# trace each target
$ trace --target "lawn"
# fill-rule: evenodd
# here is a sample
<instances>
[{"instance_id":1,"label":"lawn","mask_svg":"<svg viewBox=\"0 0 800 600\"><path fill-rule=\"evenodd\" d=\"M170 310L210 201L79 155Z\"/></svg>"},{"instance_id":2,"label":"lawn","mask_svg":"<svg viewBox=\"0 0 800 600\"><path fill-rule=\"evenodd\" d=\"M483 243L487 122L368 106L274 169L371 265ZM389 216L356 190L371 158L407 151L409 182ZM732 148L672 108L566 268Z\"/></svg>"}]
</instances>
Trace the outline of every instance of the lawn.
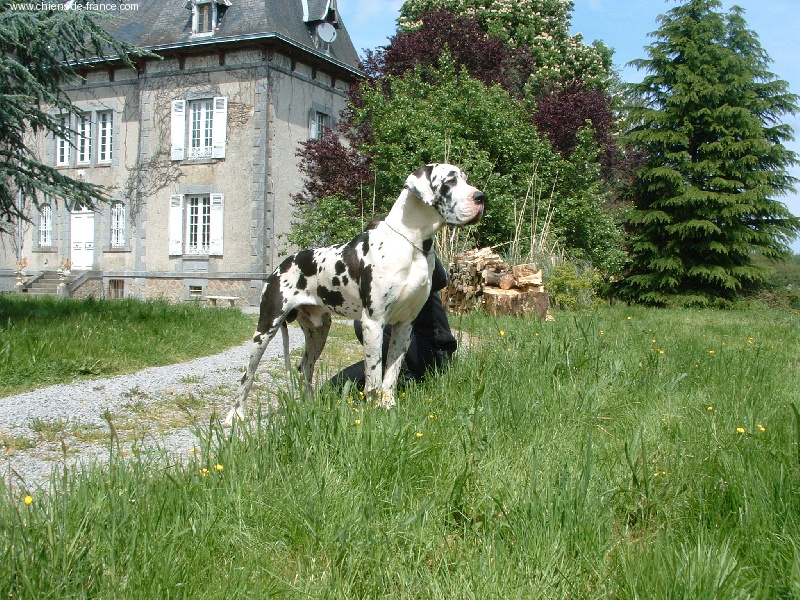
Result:
<instances>
[{"instance_id":1,"label":"lawn","mask_svg":"<svg viewBox=\"0 0 800 600\"><path fill-rule=\"evenodd\" d=\"M193 302L177 305L157 301L143 302L132 300L103 301L62 299L49 297L41 299L9 294L0 294L0 397L54 384L89 378L135 372L149 366L167 365L218 352L247 340L255 329L255 317L241 313L238 309L210 309Z\"/></svg>"},{"instance_id":2,"label":"lawn","mask_svg":"<svg viewBox=\"0 0 800 600\"><path fill-rule=\"evenodd\" d=\"M471 333L473 344L443 374L407 388L393 411L372 409L353 391L324 390L311 399L285 393L279 413L258 417L231 432L211 421L195 425L203 441L187 462L147 456L122 460L110 444L111 461L76 476L55 474L50 492L6 489L0 508L0 594L7 597L198 598L800 598L800 316L768 311L652 310L617 306L588 315L558 313L554 323L472 316L453 319L453 325Z\"/></svg>"}]
</instances>

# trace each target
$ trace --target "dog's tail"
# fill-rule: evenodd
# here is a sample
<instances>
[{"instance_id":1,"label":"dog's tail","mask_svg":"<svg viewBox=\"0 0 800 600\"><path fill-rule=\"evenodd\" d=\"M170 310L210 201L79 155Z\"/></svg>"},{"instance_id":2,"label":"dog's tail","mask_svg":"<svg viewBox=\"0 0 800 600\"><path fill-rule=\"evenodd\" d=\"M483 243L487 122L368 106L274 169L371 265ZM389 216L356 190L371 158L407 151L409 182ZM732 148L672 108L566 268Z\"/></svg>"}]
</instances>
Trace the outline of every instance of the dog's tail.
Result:
<instances>
[{"instance_id":1,"label":"dog's tail","mask_svg":"<svg viewBox=\"0 0 800 600\"><path fill-rule=\"evenodd\" d=\"M288 326L286 321L284 320L281 325L282 338L283 344L283 349L286 371L289 372L291 371L291 366L290 355Z\"/></svg>"}]
</instances>

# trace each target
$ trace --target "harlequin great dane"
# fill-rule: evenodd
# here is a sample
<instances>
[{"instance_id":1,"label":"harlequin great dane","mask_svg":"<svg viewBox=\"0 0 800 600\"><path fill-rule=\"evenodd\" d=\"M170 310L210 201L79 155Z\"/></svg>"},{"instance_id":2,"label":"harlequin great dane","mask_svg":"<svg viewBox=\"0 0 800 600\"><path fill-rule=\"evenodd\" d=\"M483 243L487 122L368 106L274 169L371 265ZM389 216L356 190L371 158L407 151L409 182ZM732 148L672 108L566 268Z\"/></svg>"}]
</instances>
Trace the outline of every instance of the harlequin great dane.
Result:
<instances>
[{"instance_id":1,"label":"harlequin great dane","mask_svg":"<svg viewBox=\"0 0 800 600\"><path fill-rule=\"evenodd\" d=\"M235 418L244 418L246 401L261 357L280 327L282 331L286 369L290 370L287 323L296 318L305 336L305 349L299 368L310 387L315 363L322 353L331 323L331 315L362 320L366 376L365 393L376 397L379 405L389 408L395 405L393 391L410 339L413 321L429 296L434 263L432 236L445 224L462 226L476 223L483 215L485 197L483 192L467 183L466 175L457 167L449 164L430 164L419 169L407 178L404 188L384 221L345 244L301 251L287 258L268 277L262 291L259 320L249 360L233 405L225 421L229 426ZM385 372L382 363L382 333L387 324L393 325Z\"/></svg>"}]
</instances>

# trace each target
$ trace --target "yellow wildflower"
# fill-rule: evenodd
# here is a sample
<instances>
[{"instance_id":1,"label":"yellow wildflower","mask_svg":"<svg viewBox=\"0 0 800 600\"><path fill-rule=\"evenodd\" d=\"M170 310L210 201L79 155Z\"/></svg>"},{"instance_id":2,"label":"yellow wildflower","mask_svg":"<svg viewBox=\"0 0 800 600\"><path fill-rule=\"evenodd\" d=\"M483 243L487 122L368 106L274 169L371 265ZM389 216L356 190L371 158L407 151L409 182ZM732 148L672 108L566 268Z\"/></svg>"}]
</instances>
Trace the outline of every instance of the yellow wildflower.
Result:
<instances>
[{"instance_id":1,"label":"yellow wildflower","mask_svg":"<svg viewBox=\"0 0 800 600\"><path fill-rule=\"evenodd\" d=\"M423 433L419 432L418 432L415 434L417 438L421 438L423 437Z\"/></svg>"},{"instance_id":2,"label":"yellow wildflower","mask_svg":"<svg viewBox=\"0 0 800 600\"><path fill-rule=\"evenodd\" d=\"M746 432L745 428L741 427L737 427L736 431L740 434L744 434Z\"/></svg>"},{"instance_id":3,"label":"yellow wildflower","mask_svg":"<svg viewBox=\"0 0 800 600\"><path fill-rule=\"evenodd\" d=\"M357 426L361 424L361 419L355 419L355 425L357 425Z\"/></svg>"},{"instance_id":4,"label":"yellow wildflower","mask_svg":"<svg viewBox=\"0 0 800 600\"><path fill-rule=\"evenodd\" d=\"M26 495L23 500L25 505L28 506L33 502L33 500L32 496L28 495Z\"/></svg>"},{"instance_id":5,"label":"yellow wildflower","mask_svg":"<svg viewBox=\"0 0 800 600\"><path fill-rule=\"evenodd\" d=\"M216 464L214 468L219 472L221 472L224 468L224 466L220 464Z\"/></svg>"},{"instance_id":6,"label":"yellow wildflower","mask_svg":"<svg viewBox=\"0 0 800 600\"><path fill-rule=\"evenodd\" d=\"M758 428L762 433L766 431L765 427L761 424L758 424L757 426Z\"/></svg>"}]
</instances>

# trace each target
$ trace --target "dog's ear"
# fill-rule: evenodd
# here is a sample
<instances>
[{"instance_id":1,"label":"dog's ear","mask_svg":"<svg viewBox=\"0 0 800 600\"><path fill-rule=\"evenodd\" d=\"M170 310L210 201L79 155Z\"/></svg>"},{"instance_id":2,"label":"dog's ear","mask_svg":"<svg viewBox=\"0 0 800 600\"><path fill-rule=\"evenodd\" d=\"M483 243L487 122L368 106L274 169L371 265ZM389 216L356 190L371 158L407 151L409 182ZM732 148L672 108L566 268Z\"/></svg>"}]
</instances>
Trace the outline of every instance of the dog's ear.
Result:
<instances>
[{"instance_id":1,"label":"dog's ear","mask_svg":"<svg viewBox=\"0 0 800 600\"><path fill-rule=\"evenodd\" d=\"M431 183L431 177L433 169L435 165L430 164L420 168L409 176L406 181L405 186L409 191L421 199L425 203L429 205L433 205L435 195Z\"/></svg>"}]
</instances>

